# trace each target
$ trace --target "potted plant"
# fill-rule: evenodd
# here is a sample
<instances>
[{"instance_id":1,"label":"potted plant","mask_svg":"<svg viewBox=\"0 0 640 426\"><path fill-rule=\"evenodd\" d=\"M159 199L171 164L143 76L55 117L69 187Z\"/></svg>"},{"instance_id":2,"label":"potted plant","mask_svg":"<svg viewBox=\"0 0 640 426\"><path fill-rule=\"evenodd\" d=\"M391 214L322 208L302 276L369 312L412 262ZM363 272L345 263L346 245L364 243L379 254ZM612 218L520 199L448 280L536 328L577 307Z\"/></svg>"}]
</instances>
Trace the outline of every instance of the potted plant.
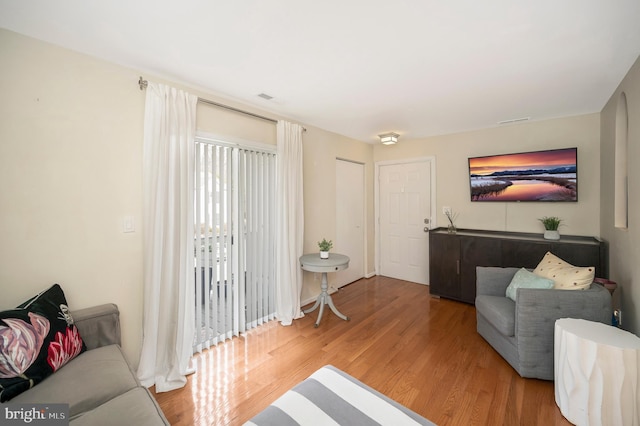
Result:
<instances>
[{"instance_id":1,"label":"potted plant","mask_svg":"<svg viewBox=\"0 0 640 426\"><path fill-rule=\"evenodd\" d=\"M323 240L318 242L318 246L320 250L320 258L324 259L328 259L329 257L329 252L330 250L333 246L332 240L326 240L324 237Z\"/></svg>"},{"instance_id":2,"label":"potted plant","mask_svg":"<svg viewBox=\"0 0 640 426\"><path fill-rule=\"evenodd\" d=\"M538 219L545 227L545 232L543 236L545 239L554 240L560 240L560 235L558 229L560 225L562 220L560 218L553 216L549 217L545 217Z\"/></svg>"}]
</instances>

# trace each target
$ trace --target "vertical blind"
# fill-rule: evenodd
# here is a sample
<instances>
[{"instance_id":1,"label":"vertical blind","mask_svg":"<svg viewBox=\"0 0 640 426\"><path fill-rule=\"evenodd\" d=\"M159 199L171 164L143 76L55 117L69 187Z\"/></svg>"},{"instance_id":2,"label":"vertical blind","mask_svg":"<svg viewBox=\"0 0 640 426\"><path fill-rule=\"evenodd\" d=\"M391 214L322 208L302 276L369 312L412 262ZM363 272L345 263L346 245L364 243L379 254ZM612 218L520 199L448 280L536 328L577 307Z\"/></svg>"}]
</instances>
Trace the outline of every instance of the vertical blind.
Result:
<instances>
[{"instance_id":1,"label":"vertical blind","mask_svg":"<svg viewBox=\"0 0 640 426\"><path fill-rule=\"evenodd\" d=\"M274 153L198 140L196 144L196 164L194 214L195 231L196 333L193 351L200 351L273 319L275 315L275 221L274 213L276 157Z\"/></svg>"}]
</instances>

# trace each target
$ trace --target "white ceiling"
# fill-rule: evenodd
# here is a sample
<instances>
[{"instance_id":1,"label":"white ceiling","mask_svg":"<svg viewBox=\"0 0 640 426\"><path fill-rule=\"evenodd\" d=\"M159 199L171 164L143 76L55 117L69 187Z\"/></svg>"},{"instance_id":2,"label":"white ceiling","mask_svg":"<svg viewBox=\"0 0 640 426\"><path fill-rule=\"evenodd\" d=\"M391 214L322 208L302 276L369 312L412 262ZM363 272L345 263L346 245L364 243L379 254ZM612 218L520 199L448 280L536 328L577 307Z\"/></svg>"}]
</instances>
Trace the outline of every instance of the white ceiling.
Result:
<instances>
[{"instance_id":1,"label":"white ceiling","mask_svg":"<svg viewBox=\"0 0 640 426\"><path fill-rule=\"evenodd\" d=\"M378 133L395 131L401 134L401 140L496 126L499 121L528 117L532 120L599 112L640 53L640 0L487 0L341 0L312 1L308 0L106 0L0 0L0 27L147 72L212 91L216 94L366 142L376 142ZM270 102L256 96L262 92L275 97Z\"/></svg>"}]
</instances>

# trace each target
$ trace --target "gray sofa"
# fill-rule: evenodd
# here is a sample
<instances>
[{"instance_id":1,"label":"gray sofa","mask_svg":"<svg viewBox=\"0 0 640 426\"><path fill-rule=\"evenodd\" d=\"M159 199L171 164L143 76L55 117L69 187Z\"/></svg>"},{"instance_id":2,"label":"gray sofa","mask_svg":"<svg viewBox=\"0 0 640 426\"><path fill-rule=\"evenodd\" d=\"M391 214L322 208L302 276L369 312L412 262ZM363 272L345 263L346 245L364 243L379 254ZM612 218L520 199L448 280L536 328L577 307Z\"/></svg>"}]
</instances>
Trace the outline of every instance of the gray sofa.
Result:
<instances>
[{"instance_id":1,"label":"gray sofa","mask_svg":"<svg viewBox=\"0 0 640 426\"><path fill-rule=\"evenodd\" d=\"M577 318L610 324L612 317L611 297L609 291L599 284L592 283L590 289L582 290L530 289L524 288L517 289L517 303L505 296L506 289L519 268L476 267L477 281L475 305L477 314L477 332L523 377L554 380L554 328L556 320L562 318Z\"/></svg>"},{"instance_id":2,"label":"gray sofa","mask_svg":"<svg viewBox=\"0 0 640 426\"><path fill-rule=\"evenodd\" d=\"M18 395L9 402L14 403L68 403L70 424L75 426L86 425L169 425L158 404L148 390L141 385L126 359L119 345L121 340L118 307L112 304L106 304L72 312L73 319L88 350L72 360L58 371L27 391Z\"/></svg>"}]
</instances>

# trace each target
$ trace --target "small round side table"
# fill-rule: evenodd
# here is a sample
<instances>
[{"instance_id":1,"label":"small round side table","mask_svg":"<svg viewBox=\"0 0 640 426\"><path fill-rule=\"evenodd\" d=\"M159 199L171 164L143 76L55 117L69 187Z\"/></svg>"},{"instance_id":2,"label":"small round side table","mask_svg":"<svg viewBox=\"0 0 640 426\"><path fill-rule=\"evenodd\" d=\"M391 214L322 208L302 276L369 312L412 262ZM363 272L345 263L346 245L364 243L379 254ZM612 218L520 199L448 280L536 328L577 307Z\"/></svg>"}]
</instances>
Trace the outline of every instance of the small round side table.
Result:
<instances>
[{"instance_id":1,"label":"small round side table","mask_svg":"<svg viewBox=\"0 0 640 426\"><path fill-rule=\"evenodd\" d=\"M322 272L321 292L314 305L310 308L302 312L306 313L310 313L319 307L320 309L318 317L314 327L318 328L324 311L324 305L329 305L330 309L340 318L349 321L348 317L339 312L333 303L331 296L328 293L328 286L327 273L340 271L348 268L350 258L345 255L335 253L331 253L328 259L321 259L319 253L307 254L300 257L301 269L312 272Z\"/></svg>"}]
</instances>

